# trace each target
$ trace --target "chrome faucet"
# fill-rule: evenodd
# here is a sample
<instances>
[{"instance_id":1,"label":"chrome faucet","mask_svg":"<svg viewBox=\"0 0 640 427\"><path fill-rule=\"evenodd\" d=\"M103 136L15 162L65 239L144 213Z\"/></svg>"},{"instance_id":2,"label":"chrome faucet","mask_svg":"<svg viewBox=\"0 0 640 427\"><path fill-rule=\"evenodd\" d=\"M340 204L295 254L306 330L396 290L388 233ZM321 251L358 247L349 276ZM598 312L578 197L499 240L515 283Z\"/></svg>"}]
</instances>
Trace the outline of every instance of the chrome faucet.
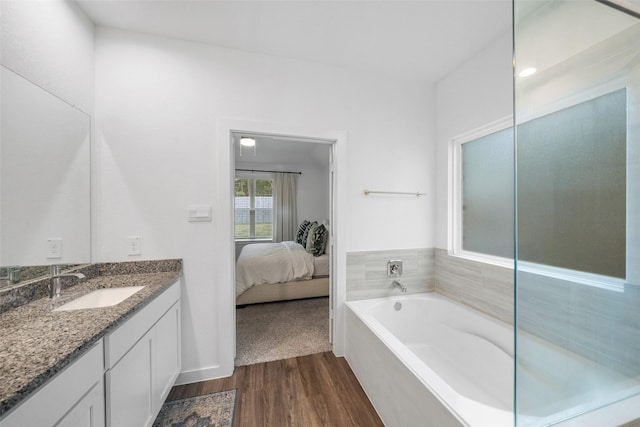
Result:
<instances>
[{"instance_id":1,"label":"chrome faucet","mask_svg":"<svg viewBox=\"0 0 640 427\"><path fill-rule=\"evenodd\" d=\"M81 281L87 277L81 273L69 273L61 274L61 266L55 264L50 266L50 273L49 294L49 298L53 298L57 299L61 297L61 286L62 278L70 277L74 277Z\"/></svg>"},{"instance_id":2,"label":"chrome faucet","mask_svg":"<svg viewBox=\"0 0 640 427\"><path fill-rule=\"evenodd\" d=\"M407 291L407 287L399 282L395 280L392 282L392 286L400 288L403 293L406 293Z\"/></svg>"},{"instance_id":3,"label":"chrome faucet","mask_svg":"<svg viewBox=\"0 0 640 427\"><path fill-rule=\"evenodd\" d=\"M6 268L7 272L7 276L1 277L0 276L0 280L7 280L9 284L15 284L20 282L20 267L18 266L9 266L7 267Z\"/></svg>"}]
</instances>

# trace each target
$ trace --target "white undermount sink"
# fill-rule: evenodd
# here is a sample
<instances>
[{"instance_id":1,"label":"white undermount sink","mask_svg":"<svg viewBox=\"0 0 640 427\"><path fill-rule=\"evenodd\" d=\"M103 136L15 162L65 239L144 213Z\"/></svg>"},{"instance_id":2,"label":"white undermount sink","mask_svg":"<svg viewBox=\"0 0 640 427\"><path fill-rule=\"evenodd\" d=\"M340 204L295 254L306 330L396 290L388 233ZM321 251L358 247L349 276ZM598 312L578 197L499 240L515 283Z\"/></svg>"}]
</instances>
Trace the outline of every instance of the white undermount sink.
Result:
<instances>
[{"instance_id":1,"label":"white undermount sink","mask_svg":"<svg viewBox=\"0 0 640 427\"><path fill-rule=\"evenodd\" d=\"M118 304L134 294L144 288L144 286L132 286L130 287L122 287L98 289L71 301L53 310L56 311L65 311L83 309L108 307Z\"/></svg>"}]
</instances>

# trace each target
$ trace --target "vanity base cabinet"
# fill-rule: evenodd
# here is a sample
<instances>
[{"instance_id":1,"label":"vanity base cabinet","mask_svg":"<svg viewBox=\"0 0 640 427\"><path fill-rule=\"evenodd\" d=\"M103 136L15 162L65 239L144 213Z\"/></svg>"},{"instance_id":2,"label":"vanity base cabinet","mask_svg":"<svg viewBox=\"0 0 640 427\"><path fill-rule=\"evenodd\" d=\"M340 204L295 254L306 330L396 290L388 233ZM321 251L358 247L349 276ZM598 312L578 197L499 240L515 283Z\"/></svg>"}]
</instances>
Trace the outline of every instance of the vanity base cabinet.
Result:
<instances>
[{"instance_id":1,"label":"vanity base cabinet","mask_svg":"<svg viewBox=\"0 0 640 427\"><path fill-rule=\"evenodd\" d=\"M21 403L0 419L0 427L143 427L152 425L181 369L180 278L114 330L95 343L92 347L39 388Z\"/></svg>"},{"instance_id":2,"label":"vanity base cabinet","mask_svg":"<svg viewBox=\"0 0 640 427\"><path fill-rule=\"evenodd\" d=\"M71 427L105 427L104 387L103 378L104 367L103 362L103 341L100 340L87 352L57 375L0 421L0 427L50 426Z\"/></svg>"},{"instance_id":3,"label":"vanity base cabinet","mask_svg":"<svg viewBox=\"0 0 640 427\"><path fill-rule=\"evenodd\" d=\"M180 370L180 315L179 282L177 282L107 338L107 358L113 362L106 372L106 395L107 427L143 427L152 425ZM120 341L121 337L128 342L138 339L128 350ZM145 331L142 336L131 335ZM109 348L113 351L109 359Z\"/></svg>"}]
</instances>

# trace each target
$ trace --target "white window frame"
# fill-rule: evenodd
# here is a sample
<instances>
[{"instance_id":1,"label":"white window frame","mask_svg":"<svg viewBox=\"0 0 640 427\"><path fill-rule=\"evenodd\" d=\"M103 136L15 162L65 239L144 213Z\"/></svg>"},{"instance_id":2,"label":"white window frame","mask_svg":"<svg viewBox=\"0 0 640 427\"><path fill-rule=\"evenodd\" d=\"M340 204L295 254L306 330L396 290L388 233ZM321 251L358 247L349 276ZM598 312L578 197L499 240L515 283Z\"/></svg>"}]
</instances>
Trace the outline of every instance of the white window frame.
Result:
<instances>
[{"instance_id":1,"label":"white window frame","mask_svg":"<svg viewBox=\"0 0 640 427\"><path fill-rule=\"evenodd\" d=\"M514 126L513 117L509 116L478 128L452 139L449 144L449 154L448 201L449 205L448 226L448 255L479 262L515 269L515 259L501 257L463 250L462 243L462 145L466 143L488 135ZM599 275L591 273L538 264L518 260L518 271L531 273L579 284L605 289L623 293L626 280L618 278Z\"/></svg>"},{"instance_id":2,"label":"white window frame","mask_svg":"<svg viewBox=\"0 0 640 427\"><path fill-rule=\"evenodd\" d=\"M236 242L261 241L273 241L273 228L271 237L255 237L255 180L270 180L273 182L275 178L274 174L266 172L248 172L244 173L240 172L235 174L234 183L236 179L249 179L249 195L250 199L249 214L249 237L235 238L235 229L234 232L234 237ZM234 214L235 216L235 194L234 196ZM236 226L234 215L234 228Z\"/></svg>"},{"instance_id":3,"label":"white window frame","mask_svg":"<svg viewBox=\"0 0 640 427\"><path fill-rule=\"evenodd\" d=\"M515 263L514 259L463 250L462 241L463 232L462 225L462 145L480 138L513 126L513 116L511 115L453 138L449 143L448 159L449 163L448 192L448 255L513 269Z\"/></svg>"}]
</instances>

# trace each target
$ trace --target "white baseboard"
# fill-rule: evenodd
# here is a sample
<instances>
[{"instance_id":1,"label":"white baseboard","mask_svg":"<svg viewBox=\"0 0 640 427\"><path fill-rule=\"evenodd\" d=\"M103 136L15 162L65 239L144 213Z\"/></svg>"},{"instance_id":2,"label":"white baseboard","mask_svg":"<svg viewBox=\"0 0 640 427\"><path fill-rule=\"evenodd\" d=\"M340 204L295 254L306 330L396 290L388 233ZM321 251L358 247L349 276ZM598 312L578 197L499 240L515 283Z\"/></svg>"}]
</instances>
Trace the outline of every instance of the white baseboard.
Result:
<instances>
[{"instance_id":1,"label":"white baseboard","mask_svg":"<svg viewBox=\"0 0 640 427\"><path fill-rule=\"evenodd\" d=\"M174 385L180 385L216 379L228 377L233 374L233 367L230 371L219 365L209 367L195 370L181 372L178 377Z\"/></svg>"}]
</instances>

